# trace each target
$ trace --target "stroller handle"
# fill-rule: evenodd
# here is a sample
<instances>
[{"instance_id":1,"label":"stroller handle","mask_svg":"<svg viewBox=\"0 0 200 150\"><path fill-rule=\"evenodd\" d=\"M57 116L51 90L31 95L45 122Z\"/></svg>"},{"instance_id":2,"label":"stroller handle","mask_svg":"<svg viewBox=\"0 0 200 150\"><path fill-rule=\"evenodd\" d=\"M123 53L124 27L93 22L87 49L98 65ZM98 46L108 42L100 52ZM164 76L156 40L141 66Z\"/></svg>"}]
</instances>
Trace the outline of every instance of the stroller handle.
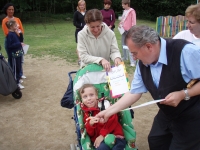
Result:
<instances>
[{"instance_id":1,"label":"stroller handle","mask_svg":"<svg viewBox=\"0 0 200 150\"><path fill-rule=\"evenodd\" d=\"M72 71L68 73L68 75L70 79L71 82L72 80L72 76L70 76L78 71Z\"/></svg>"}]
</instances>

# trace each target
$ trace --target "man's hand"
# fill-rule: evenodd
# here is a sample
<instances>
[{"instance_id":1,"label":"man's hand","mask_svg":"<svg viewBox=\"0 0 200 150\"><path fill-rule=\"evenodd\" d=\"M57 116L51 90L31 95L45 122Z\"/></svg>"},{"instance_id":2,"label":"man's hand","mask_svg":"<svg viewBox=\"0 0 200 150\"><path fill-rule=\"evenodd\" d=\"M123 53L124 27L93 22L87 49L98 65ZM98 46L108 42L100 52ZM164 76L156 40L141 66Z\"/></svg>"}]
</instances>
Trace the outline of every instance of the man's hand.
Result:
<instances>
[{"instance_id":1,"label":"man's hand","mask_svg":"<svg viewBox=\"0 0 200 150\"><path fill-rule=\"evenodd\" d=\"M108 122L107 121L111 115L110 116L108 112L105 111L107 110L104 110L100 112L94 117L99 118L99 122L102 123Z\"/></svg>"},{"instance_id":2,"label":"man's hand","mask_svg":"<svg viewBox=\"0 0 200 150\"><path fill-rule=\"evenodd\" d=\"M94 147L97 148L99 147L101 143L104 139L105 138L101 135L99 135L96 139L94 143Z\"/></svg>"},{"instance_id":3,"label":"man's hand","mask_svg":"<svg viewBox=\"0 0 200 150\"><path fill-rule=\"evenodd\" d=\"M177 107L180 102L184 99L185 95L184 91L183 90L174 92L171 93L166 96L164 101L160 102L160 104L169 105L170 106Z\"/></svg>"}]
</instances>

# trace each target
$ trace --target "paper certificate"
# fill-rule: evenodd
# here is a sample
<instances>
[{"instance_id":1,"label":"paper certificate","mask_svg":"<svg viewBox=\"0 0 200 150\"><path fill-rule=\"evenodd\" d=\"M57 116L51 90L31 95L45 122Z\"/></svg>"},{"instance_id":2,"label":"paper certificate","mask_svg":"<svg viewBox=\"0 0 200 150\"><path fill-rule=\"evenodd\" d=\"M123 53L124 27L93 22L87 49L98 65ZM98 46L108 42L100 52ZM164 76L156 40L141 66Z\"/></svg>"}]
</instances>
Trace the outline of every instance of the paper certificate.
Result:
<instances>
[{"instance_id":1,"label":"paper certificate","mask_svg":"<svg viewBox=\"0 0 200 150\"><path fill-rule=\"evenodd\" d=\"M111 71L107 72L108 81L110 90L111 92L112 97L115 98L120 96L125 93L129 91L130 87L126 74L125 67L123 63L121 65L111 68Z\"/></svg>"},{"instance_id":2,"label":"paper certificate","mask_svg":"<svg viewBox=\"0 0 200 150\"><path fill-rule=\"evenodd\" d=\"M29 50L29 45L26 44L23 46L24 54L27 54L28 48Z\"/></svg>"},{"instance_id":3,"label":"paper certificate","mask_svg":"<svg viewBox=\"0 0 200 150\"><path fill-rule=\"evenodd\" d=\"M118 28L118 29L121 35L125 32L124 28L121 26L119 27Z\"/></svg>"}]
</instances>

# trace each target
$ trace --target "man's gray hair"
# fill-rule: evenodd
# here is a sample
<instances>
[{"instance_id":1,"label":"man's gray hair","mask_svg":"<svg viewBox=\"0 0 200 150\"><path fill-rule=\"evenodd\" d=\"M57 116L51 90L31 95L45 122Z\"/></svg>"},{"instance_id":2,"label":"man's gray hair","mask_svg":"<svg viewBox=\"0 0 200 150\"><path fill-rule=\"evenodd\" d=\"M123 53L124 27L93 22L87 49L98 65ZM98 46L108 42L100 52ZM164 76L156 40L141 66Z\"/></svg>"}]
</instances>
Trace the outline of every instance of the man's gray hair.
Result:
<instances>
[{"instance_id":1,"label":"man's gray hair","mask_svg":"<svg viewBox=\"0 0 200 150\"><path fill-rule=\"evenodd\" d=\"M139 47L141 47L147 43L155 44L159 39L160 38L157 32L153 29L147 26L143 25L139 26L135 26L131 27L127 33L125 40L129 39L129 38Z\"/></svg>"}]
</instances>

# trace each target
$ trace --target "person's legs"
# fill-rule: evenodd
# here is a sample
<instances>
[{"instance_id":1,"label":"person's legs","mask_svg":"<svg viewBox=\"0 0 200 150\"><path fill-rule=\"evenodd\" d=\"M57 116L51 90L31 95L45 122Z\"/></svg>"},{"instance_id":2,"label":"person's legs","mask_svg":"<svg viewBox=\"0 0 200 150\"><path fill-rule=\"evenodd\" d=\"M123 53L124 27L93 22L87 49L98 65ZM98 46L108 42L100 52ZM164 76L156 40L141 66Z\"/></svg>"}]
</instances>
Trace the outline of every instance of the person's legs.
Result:
<instances>
[{"instance_id":1,"label":"person's legs","mask_svg":"<svg viewBox=\"0 0 200 150\"><path fill-rule=\"evenodd\" d=\"M102 141L99 147L95 149L98 150L110 150L109 146L104 143L104 141Z\"/></svg>"},{"instance_id":2,"label":"person's legs","mask_svg":"<svg viewBox=\"0 0 200 150\"><path fill-rule=\"evenodd\" d=\"M169 150L170 144L172 139L172 135L169 130L170 124L170 122L163 113L159 110L158 114L155 116L151 131L150 132L148 138L149 146L150 150Z\"/></svg>"},{"instance_id":3,"label":"person's legs","mask_svg":"<svg viewBox=\"0 0 200 150\"><path fill-rule=\"evenodd\" d=\"M12 58L9 57L8 52L7 45L6 44L7 38L5 38L4 46L8 59L8 64L11 66L9 67L13 67L11 65Z\"/></svg>"},{"instance_id":4,"label":"person's legs","mask_svg":"<svg viewBox=\"0 0 200 150\"><path fill-rule=\"evenodd\" d=\"M116 139L115 144L112 149L113 150L123 150L125 148L126 144L126 140L125 139L117 138Z\"/></svg>"},{"instance_id":5,"label":"person's legs","mask_svg":"<svg viewBox=\"0 0 200 150\"><path fill-rule=\"evenodd\" d=\"M122 35L121 41L122 47L122 57L123 61L128 60L128 56L127 49L124 49L123 47L125 44L125 37L127 33L126 30Z\"/></svg>"},{"instance_id":6,"label":"person's legs","mask_svg":"<svg viewBox=\"0 0 200 150\"><path fill-rule=\"evenodd\" d=\"M23 75L23 66L24 60L24 56L22 54L21 62L21 66L20 77L24 76Z\"/></svg>"},{"instance_id":7,"label":"person's legs","mask_svg":"<svg viewBox=\"0 0 200 150\"><path fill-rule=\"evenodd\" d=\"M169 150L200 150L200 129L199 131L200 123L200 101L197 102L197 103L190 108L186 110L182 113L180 117L172 122L172 129L171 129L173 136L171 144Z\"/></svg>"},{"instance_id":8,"label":"person's legs","mask_svg":"<svg viewBox=\"0 0 200 150\"><path fill-rule=\"evenodd\" d=\"M78 40L78 36L77 38L78 35L78 32L82 30L80 29L76 29L75 34L75 39L77 44ZM76 51L78 59L78 64L80 67L80 62L81 64L79 54L77 48Z\"/></svg>"},{"instance_id":9,"label":"person's legs","mask_svg":"<svg viewBox=\"0 0 200 150\"><path fill-rule=\"evenodd\" d=\"M19 83L19 81L21 77L20 73L21 71L21 63L22 59L21 61L22 57L17 57L19 58L15 58L16 64L16 78L18 85Z\"/></svg>"}]
</instances>

